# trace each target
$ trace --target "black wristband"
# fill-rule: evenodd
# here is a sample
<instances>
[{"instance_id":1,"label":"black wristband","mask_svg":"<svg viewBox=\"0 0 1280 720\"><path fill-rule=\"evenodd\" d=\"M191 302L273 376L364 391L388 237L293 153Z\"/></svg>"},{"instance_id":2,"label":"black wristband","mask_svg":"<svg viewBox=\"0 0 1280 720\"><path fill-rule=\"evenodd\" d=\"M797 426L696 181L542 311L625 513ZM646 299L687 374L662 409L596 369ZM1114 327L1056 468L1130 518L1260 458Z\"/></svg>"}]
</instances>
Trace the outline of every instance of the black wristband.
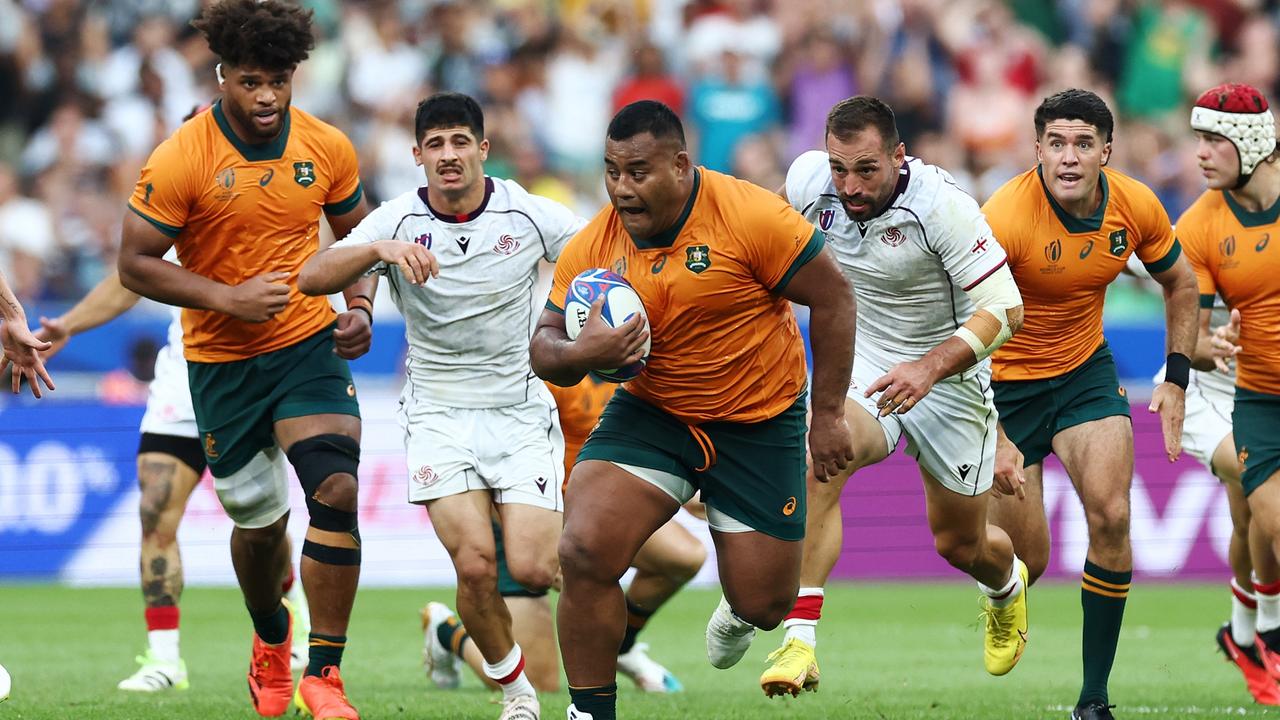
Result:
<instances>
[{"instance_id":1,"label":"black wristband","mask_svg":"<svg viewBox=\"0 0 1280 720\"><path fill-rule=\"evenodd\" d=\"M370 324L371 326L373 322L373 318L371 308L367 307L363 305L355 305L357 306L347 308L350 310L360 310L365 312L369 319Z\"/></svg>"},{"instance_id":2,"label":"black wristband","mask_svg":"<svg viewBox=\"0 0 1280 720\"><path fill-rule=\"evenodd\" d=\"M362 294L353 295L351 299L362 298L369 303L370 307L372 307L372 299L368 295Z\"/></svg>"},{"instance_id":3,"label":"black wristband","mask_svg":"<svg viewBox=\"0 0 1280 720\"><path fill-rule=\"evenodd\" d=\"M1167 355L1165 381L1179 386L1184 390L1188 388L1191 365L1190 358L1183 354L1174 352Z\"/></svg>"}]
</instances>

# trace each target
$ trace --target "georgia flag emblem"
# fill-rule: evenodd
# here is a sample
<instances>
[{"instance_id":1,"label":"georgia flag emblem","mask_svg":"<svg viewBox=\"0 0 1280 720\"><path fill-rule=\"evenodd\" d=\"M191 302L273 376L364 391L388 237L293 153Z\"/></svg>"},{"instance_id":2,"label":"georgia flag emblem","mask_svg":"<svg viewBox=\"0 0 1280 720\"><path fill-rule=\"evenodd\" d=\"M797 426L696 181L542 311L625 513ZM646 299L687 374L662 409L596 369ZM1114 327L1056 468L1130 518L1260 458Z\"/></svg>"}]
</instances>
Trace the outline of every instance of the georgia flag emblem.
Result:
<instances>
[{"instance_id":1,"label":"georgia flag emblem","mask_svg":"<svg viewBox=\"0 0 1280 720\"><path fill-rule=\"evenodd\" d=\"M429 466L423 465L414 474L413 478L414 482L424 488L428 488L437 483L442 478Z\"/></svg>"},{"instance_id":2,"label":"georgia flag emblem","mask_svg":"<svg viewBox=\"0 0 1280 720\"><path fill-rule=\"evenodd\" d=\"M890 227L880 238L883 243L891 247L897 247L904 243L907 238L903 232L896 227Z\"/></svg>"},{"instance_id":3,"label":"georgia flag emblem","mask_svg":"<svg viewBox=\"0 0 1280 720\"><path fill-rule=\"evenodd\" d=\"M504 233L495 244L494 248L494 252L500 255L508 256L515 252L519 247L519 242L510 235Z\"/></svg>"}]
</instances>

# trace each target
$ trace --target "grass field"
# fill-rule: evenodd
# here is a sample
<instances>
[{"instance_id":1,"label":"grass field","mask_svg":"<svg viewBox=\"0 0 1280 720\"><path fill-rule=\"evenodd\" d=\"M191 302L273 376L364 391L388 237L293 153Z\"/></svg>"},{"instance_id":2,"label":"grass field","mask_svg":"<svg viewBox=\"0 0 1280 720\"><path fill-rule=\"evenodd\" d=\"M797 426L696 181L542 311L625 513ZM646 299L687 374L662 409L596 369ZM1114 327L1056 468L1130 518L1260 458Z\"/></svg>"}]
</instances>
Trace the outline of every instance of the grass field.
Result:
<instances>
[{"instance_id":1,"label":"grass field","mask_svg":"<svg viewBox=\"0 0 1280 720\"><path fill-rule=\"evenodd\" d=\"M989 678L982 669L976 590L969 584L884 584L832 587L828 592L820 633L821 691L796 698L766 700L756 682L766 654L775 647L782 631L760 635L744 661L728 672L711 669L704 656L703 627L719 596L712 590L687 591L675 599L640 636L652 645L652 655L678 674L688 691L674 696L640 695L623 679L619 717L742 720L761 718L841 718L958 720L980 718L1066 718L1079 683L1079 588L1072 585L1037 586L1031 594L1031 641L1021 664L1006 678ZM160 696L136 696L115 691L115 683L133 670L132 658L143 645L140 599L136 589L67 589L54 586L0 586L0 608L4 608L0 659L14 677L13 695L0 708L0 719L114 720L254 718L243 679L249 648L249 622L236 590L191 588L183 599L183 653L192 679L190 691ZM1118 718L1206 718L1280 716L1252 704L1236 671L1216 652L1212 634L1229 609L1225 583L1218 585L1134 585L1111 689ZM350 696L365 718L427 719L496 718L500 710L472 676L455 692L436 691L422 673L417 609L428 599L452 600L450 589L364 590L359 597L343 670ZM563 719L567 692L542 697L544 719Z\"/></svg>"}]
</instances>

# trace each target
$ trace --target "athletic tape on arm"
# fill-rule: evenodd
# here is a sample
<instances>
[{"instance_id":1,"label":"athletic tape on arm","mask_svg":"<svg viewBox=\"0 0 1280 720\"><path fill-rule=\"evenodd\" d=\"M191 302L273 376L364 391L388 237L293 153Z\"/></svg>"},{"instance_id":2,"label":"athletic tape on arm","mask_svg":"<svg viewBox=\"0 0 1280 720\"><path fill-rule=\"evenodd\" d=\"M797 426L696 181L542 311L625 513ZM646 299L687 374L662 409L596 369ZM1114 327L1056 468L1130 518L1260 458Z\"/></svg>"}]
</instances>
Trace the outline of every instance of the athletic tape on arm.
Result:
<instances>
[{"instance_id":1,"label":"athletic tape on arm","mask_svg":"<svg viewBox=\"0 0 1280 720\"><path fill-rule=\"evenodd\" d=\"M965 341L973 350L978 362L988 357L1012 336L1013 332L1008 322L1008 310L1022 305L1022 299L1009 268L1006 264L998 269L976 286L965 292L977 308L973 316L953 334Z\"/></svg>"}]
</instances>

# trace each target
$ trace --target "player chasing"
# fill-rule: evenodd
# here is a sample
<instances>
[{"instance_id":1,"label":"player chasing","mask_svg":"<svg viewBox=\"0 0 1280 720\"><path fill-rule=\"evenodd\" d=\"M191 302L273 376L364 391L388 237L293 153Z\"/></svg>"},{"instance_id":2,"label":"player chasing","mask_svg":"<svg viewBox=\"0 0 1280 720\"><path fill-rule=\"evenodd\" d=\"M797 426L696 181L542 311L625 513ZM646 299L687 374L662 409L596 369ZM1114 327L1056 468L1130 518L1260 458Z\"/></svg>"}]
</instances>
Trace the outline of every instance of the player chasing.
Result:
<instances>
[{"instance_id":1,"label":"player chasing","mask_svg":"<svg viewBox=\"0 0 1280 720\"><path fill-rule=\"evenodd\" d=\"M140 493L139 514L142 529L139 563L148 649L136 658L140 668L117 685L118 689L142 693L189 688L188 671L180 653L179 604L184 587L183 568L177 534L185 509L207 466L196 425L188 381L187 363L183 357L181 311L173 307L167 343L157 354L154 377L149 386L147 408L139 427L140 437L136 461ZM45 360L62 350L71 337L115 319L134 306L141 297L122 286L114 271L62 316L50 319L41 318L37 336L52 343ZM293 611L292 670L305 669L308 657L309 611L304 593L293 572L292 549L287 540L281 571L282 586Z\"/></svg>"},{"instance_id":2,"label":"player chasing","mask_svg":"<svg viewBox=\"0 0 1280 720\"><path fill-rule=\"evenodd\" d=\"M1280 202L1280 170L1277 166L1275 123L1267 101L1255 87L1226 83L1202 93L1192 109L1190 124L1197 137L1197 161L1209 187L1178 220L1177 231L1198 280L1200 295L1200 334L1195 357L1197 370L1188 389L1185 447L1223 481L1230 504L1233 528L1229 558L1233 572L1231 620L1216 633L1219 647L1243 674L1248 691L1260 705L1280 705L1280 653L1280 569L1276 562L1276 475L1280 462L1274 431L1280 337L1275 330L1279 265L1268 251L1271 235L1280 231L1276 210Z\"/></svg>"},{"instance_id":3,"label":"player chasing","mask_svg":"<svg viewBox=\"0 0 1280 720\"><path fill-rule=\"evenodd\" d=\"M401 410L409 474L408 499L427 507L434 530L453 561L458 580L457 605L470 640L484 658L483 673L503 688L503 720L537 720L541 708L525 670L525 654L513 638L511 617L499 591L495 541L490 512L497 505L506 561L512 580L534 592L546 593L558 573L556 547L562 524L563 441L550 391L530 372L528 338L539 262L554 261L584 222L561 204L528 193L515 182L486 177L483 166L489 146L479 105L469 96L445 92L423 100L416 112L414 158L424 169L428 184L385 202L344 239L312 258L301 271L300 288L318 296L346 286L372 270L387 275L392 298L405 318L409 350Z\"/></svg>"},{"instance_id":4,"label":"player chasing","mask_svg":"<svg viewBox=\"0 0 1280 720\"><path fill-rule=\"evenodd\" d=\"M652 345L644 373L617 389L573 467L559 553L563 575L557 627L572 701L567 714L573 720L613 720L616 716L616 662L627 624L624 597L618 582L645 542L699 489L707 508L724 594L707 627L707 655L715 667L729 667L742 656L757 628L773 629L795 600L805 524L806 369L802 341L789 301L810 306L813 344L812 421L807 438L816 474L837 475L853 458L842 400L852 366L854 298L818 231L778 197L743 181L692 165L679 118L661 102L639 101L621 108L608 126L605 148L605 186L611 202L567 246L556 267L553 288L530 345L533 369L547 381L566 387L578 384L589 370L626 367L641 358L652 331ZM601 320L602 299L594 303L576 340L568 340L562 303L571 282L580 272L607 267L624 276L642 300L647 318L637 313L615 328Z\"/></svg>"},{"instance_id":5,"label":"player chasing","mask_svg":"<svg viewBox=\"0 0 1280 720\"><path fill-rule=\"evenodd\" d=\"M1154 390L1149 410L1160 413L1166 455L1171 462L1180 454L1185 395L1196 338L1197 306L1194 276L1155 193L1139 182L1105 166L1111 154L1113 118L1105 103L1092 92L1071 88L1044 99L1034 116L1038 166L1004 184L982 208L1006 254L1025 305L1025 327L993 356L995 401L1003 428L1024 459L1025 496L992 496L991 520L1008 532L1034 583L1047 567L1050 539L1043 503L1043 459L1052 452L1061 460L1084 507L1090 543L1081 581L1083 686L1071 716L1075 720L1107 720L1113 717L1107 688L1132 575L1129 494L1133 470L1133 435L1127 398L1102 331L1102 309L1106 288L1134 253L1163 289L1165 299L1168 355L1165 379Z\"/></svg>"},{"instance_id":6,"label":"player chasing","mask_svg":"<svg viewBox=\"0 0 1280 720\"><path fill-rule=\"evenodd\" d=\"M208 6L194 23L218 58L220 96L209 111L196 115L157 148L142 171L125 219L118 271L124 288L183 309L183 342L196 425L219 499L235 525L231 538L232 560L255 631L248 681L253 708L262 716L280 716L290 704L318 718L359 718L345 694L340 668L361 562L356 499L360 425L358 404L346 360L363 354L370 344L370 298L376 279L361 280L345 291L348 311L336 316L326 299L301 296L296 287L298 269L316 251L321 213L340 238L367 215L354 148L342 133L290 104L293 72L314 45L310 12L279 0L225 0ZM288 490L284 462L287 456L304 490L310 520L302 550L301 577L312 606L308 664L295 694L290 664L291 617L282 597L280 570L287 559ZM163 258L175 246L181 266Z\"/></svg>"},{"instance_id":7,"label":"player chasing","mask_svg":"<svg viewBox=\"0 0 1280 720\"><path fill-rule=\"evenodd\" d=\"M0 376L6 369L10 371L12 381L11 392L18 395L22 381L26 380L35 398L42 398L39 382L43 382L47 389L54 390L55 386L43 363L40 353L48 350L52 345L34 336L28 327L25 312L13 293L4 275L0 274L0 341L3 357L0 361Z\"/></svg>"},{"instance_id":8,"label":"player chasing","mask_svg":"<svg viewBox=\"0 0 1280 720\"><path fill-rule=\"evenodd\" d=\"M617 658L618 671L632 680L641 691L659 693L680 692L684 687L672 673L649 656L647 643L637 642L638 635L666 601L698 573L706 559L706 550L701 541L673 519L656 531L639 550L632 566L637 570L624 596L627 609L627 624ZM560 667L555 634L547 592L528 589L513 581L505 563L501 534L495 531L497 546L498 588L511 614L514 637L525 653L528 678L539 692L559 691ZM438 687L452 689L459 685L458 662L464 662L484 681L483 658L449 608L440 602L432 602L420 612L424 631L424 657L429 675ZM565 472L568 477L580 450L617 386L588 375L578 385L566 388L548 384L555 401L565 441Z\"/></svg>"},{"instance_id":9,"label":"player chasing","mask_svg":"<svg viewBox=\"0 0 1280 720\"><path fill-rule=\"evenodd\" d=\"M792 206L825 232L842 270L852 280L858 312L855 359L844 408L855 459L843 473L810 479L808 493L811 505L797 601L785 619L786 637L759 681L768 696L818 689L820 674L815 652L825 584L840 554L843 534L840 494L850 475L889 456L903 435L923 478L929 524L939 555L977 581L984 597L986 670L998 676L1010 672L1024 651L1028 632L1026 568L1016 557L1008 535L987 521L987 492L993 485L998 431L987 358L1021 328L1023 305L1002 250L974 200L959 189L946 171L906 156L891 109L878 99L859 95L836 104L827 116L825 149L798 156L789 170L783 193ZM1016 480L1003 476L1006 491L1015 491Z\"/></svg>"}]
</instances>

